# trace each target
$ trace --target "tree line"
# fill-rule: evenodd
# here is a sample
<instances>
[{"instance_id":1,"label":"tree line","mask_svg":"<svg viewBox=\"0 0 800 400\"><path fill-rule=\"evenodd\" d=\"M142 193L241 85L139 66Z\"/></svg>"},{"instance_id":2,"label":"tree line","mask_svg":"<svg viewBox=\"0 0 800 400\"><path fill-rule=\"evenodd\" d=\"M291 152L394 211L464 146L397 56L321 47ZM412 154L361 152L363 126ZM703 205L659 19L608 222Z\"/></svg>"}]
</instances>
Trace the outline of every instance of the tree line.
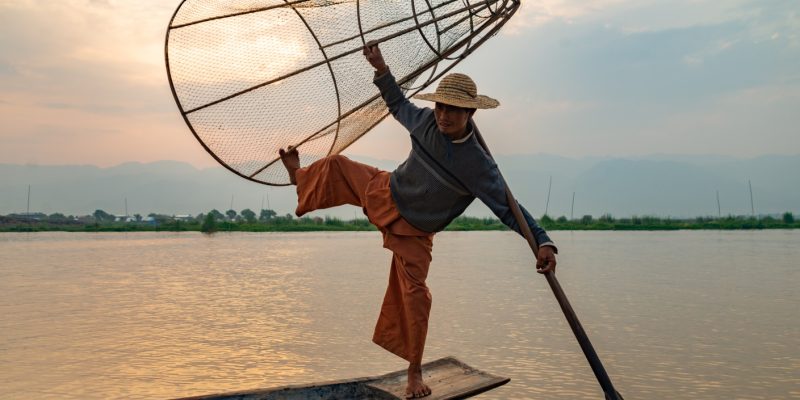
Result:
<instances>
[{"instance_id":1,"label":"tree line","mask_svg":"<svg viewBox=\"0 0 800 400\"><path fill-rule=\"evenodd\" d=\"M193 216L170 215L151 213L146 216L135 214L131 216L116 216L98 208L93 214L78 217L59 213L48 214L40 213L0 215L0 231L200 231L210 233L221 231L349 231L375 230L366 217L347 220L334 217L307 217L297 218L290 214L280 215L272 209L261 209L258 214L251 209L219 211L215 209ZM668 230L691 229L793 229L800 228L800 223L790 211L778 216L747 216L699 217L686 219L654 216L637 216L618 218L605 214L597 218L587 215L574 219L569 219L564 216L556 218L544 215L537 220L546 230ZM446 229L460 231L485 230L508 230L497 218L483 218L462 216L455 219Z\"/></svg>"}]
</instances>

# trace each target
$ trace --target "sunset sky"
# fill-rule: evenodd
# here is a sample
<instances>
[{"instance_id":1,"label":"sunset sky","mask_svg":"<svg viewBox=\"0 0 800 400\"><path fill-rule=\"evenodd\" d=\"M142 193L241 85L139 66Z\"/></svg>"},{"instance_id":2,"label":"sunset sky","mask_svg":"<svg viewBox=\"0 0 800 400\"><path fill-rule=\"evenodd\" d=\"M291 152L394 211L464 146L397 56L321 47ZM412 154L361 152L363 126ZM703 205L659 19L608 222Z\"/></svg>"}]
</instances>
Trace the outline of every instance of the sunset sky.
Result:
<instances>
[{"instance_id":1,"label":"sunset sky","mask_svg":"<svg viewBox=\"0 0 800 400\"><path fill-rule=\"evenodd\" d=\"M714 154L749 157L767 154L800 154L800 3L795 1L701 0L542 0L524 2L521 10L498 36L463 62L459 70L473 76L481 92L501 100L500 109L479 112L476 117L496 154L547 153L570 157L597 156L640 156L658 153L677 154ZM0 163L116 165L128 161L182 160L201 167L217 165L190 133L177 110L167 82L163 54L164 32L178 1L63 0L55 2L26 0L0 1ZM386 122L346 151L351 154L397 160L407 155L408 141L395 122Z\"/></svg>"}]
</instances>

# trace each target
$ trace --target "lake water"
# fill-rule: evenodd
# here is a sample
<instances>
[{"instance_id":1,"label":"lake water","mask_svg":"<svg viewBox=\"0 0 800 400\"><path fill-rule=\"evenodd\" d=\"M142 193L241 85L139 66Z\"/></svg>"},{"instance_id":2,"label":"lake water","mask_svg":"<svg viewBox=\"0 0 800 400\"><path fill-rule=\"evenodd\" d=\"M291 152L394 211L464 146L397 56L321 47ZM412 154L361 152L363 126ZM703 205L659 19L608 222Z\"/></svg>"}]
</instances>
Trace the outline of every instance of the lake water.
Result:
<instances>
[{"instance_id":1,"label":"lake water","mask_svg":"<svg viewBox=\"0 0 800 400\"><path fill-rule=\"evenodd\" d=\"M387 279L390 257L376 232L354 233L224 233L208 236L196 233L66 233L0 234L0 398L144 399L172 397L374 375L405 368L404 362L370 342ZM619 391L628 399L800 399L800 231L682 231L674 232L552 232L560 250L558 277ZM511 232L448 232L436 235L429 282L434 300L425 360L453 355L476 367L512 379L508 385L479 396L483 399L599 399L603 396L547 284L534 270L527 244Z\"/></svg>"}]
</instances>

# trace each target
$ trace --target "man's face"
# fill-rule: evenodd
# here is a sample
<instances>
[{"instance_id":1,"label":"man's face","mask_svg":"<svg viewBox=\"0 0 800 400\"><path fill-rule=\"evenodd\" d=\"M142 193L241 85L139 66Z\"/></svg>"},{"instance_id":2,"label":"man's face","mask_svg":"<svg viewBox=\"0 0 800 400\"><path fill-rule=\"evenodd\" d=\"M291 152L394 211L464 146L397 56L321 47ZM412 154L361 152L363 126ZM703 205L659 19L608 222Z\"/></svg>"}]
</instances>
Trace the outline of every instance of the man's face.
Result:
<instances>
[{"instance_id":1,"label":"man's face","mask_svg":"<svg viewBox=\"0 0 800 400\"><path fill-rule=\"evenodd\" d=\"M443 133L452 139L459 139L465 135L467 124L475 109L468 109L437 102L435 106L434 113L438 129Z\"/></svg>"}]
</instances>

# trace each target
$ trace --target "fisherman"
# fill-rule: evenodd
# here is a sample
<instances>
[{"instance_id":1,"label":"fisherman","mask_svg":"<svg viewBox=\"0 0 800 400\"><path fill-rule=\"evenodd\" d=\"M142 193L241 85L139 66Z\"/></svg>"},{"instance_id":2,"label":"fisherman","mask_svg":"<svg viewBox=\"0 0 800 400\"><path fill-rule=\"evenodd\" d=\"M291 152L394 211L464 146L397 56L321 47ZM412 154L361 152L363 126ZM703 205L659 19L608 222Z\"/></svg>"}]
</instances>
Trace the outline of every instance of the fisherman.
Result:
<instances>
[{"instance_id":1,"label":"fisherman","mask_svg":"<svg viewBox=\"0 0 800 400\"><path fill-rule=\"evenodd\" d=\"M384 247L393 252L389 282L373 337L375 343L409 362L406 398L417 398L430 395L431 389L423 382L421 366L431 304L431 294L425 283L431 258L433 236L461 214L475 198L480 199L510 228L522 234L509 206L505 186L495 162L481 147L476 137L477 128L472 118L477 109L496 108L500 102L486 96L478 95L476 85L467 75L456 73L444 76L434 93L415 95L419 99L435 102L435 109L417 107L404 96L376 44L368 43L363 50L364 55L375 71L374 81L391 113L410 133L412 149L407 160L391 173L335 155L324 158L301 169L297 149L280 150L280 156L292 183L297 185L298 203L296 213L299 217L311 211L347 204L362 207L366 216L383 234ZM536 264L537 272L544 273L555 270L557 249L546 233L523 207L523 214L540 247Z\"/></svg>"}]
</instances>

